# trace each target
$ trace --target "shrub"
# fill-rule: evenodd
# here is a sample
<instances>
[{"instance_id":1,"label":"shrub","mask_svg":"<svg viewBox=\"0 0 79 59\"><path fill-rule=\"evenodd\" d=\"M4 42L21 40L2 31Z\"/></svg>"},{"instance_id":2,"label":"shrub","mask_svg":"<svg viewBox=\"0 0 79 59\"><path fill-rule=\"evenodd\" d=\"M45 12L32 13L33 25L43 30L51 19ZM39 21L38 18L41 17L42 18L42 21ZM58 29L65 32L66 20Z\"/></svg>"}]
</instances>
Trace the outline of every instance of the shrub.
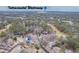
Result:
<instances>
[{"instance_id":1,"label":"shrub","mask_svg":"<svg viewBox=\"0 0 79 59\"><path fill-rule=\"evenodd\" d=\"M5 37L6 35L6 33L5 32L1 32L0 35L0 37Z\"/></svg>"}]
</instances>

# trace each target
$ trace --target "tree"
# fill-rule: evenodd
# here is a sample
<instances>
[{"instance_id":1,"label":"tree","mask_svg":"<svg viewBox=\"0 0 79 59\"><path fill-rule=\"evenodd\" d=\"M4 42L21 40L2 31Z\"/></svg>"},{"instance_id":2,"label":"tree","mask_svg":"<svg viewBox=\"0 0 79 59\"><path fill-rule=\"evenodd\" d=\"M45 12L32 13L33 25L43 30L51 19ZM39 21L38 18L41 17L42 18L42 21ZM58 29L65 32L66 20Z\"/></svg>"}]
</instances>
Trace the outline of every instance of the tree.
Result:
<instances>
[{"instance_id":1,"label":"tree","mask_svg":"<svg viewBox=\"0 0 79 59\"><path fill-rule=\"evenodd\" d=\"M43 31L45 31L49 33L53 32L52 31L51 27L48 26L48 23L44 22L46 21L42 21L41 20L40 25L43 29Z\"/></svg>"},{"instance_id":2,"label":"tree","mask_svg":"<svg viewBox=\"0 0 79 59\"><path fill-rule=\"evenodd\" d=\"M17 41L17 37L14 37L13 40L16 41Z\"/></svg>"},{"instance_id":3,"label":"tree","mask_svg":"<svg viewBox=\"0 0 79 59\"><path fill-rule=\"evenodd\" d=\"M0 37L5 37L6 35L6 33L5 32L1 32L0 35Z\"/></svg>"},{"instance_id":4,"label":"tree","mask_svg":"<svg viewBox=\"0 0 79 59\"><path fill-rule=\"evenodd\" d=\"M75 36L70 36L66 38L69 39L63 42L67 45L64 46L67 48L73 49L76 53L76 51L79 51L79 50L77 50L79 47L79 37L75 38L73 37Z\"/></svg>"},{"instance_id":5,"label":"tree","mask_svg":"<svg viewBox=\"0 0 79 59\"><path fill-rule=\"evenodd\" d=\"M25 32L26 29L25 28L22 23L12 23L12 25L9 29L10 32L14 34L17 33L19 34Z\"/></svg>"}]
</instances>

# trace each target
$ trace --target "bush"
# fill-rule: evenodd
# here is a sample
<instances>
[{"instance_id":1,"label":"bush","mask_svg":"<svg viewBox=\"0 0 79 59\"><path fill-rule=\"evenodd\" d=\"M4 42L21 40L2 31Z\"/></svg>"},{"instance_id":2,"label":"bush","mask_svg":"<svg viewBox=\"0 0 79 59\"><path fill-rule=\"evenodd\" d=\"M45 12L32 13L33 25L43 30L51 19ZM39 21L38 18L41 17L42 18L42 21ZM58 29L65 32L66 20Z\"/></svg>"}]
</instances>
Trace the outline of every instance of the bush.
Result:
<instances>
[{"instance_id":1,"label":"bush","mask_svg":"<svg viewBox=\"0 0 79 59\"><path fill-rule=\"evenodd\" d=\"M39 46L35 44L35 48L38 50L41 48L37 47Z\"/></svg>"},{"instance_id":2,"label":"bush","mask_svg":"<svg viewBox=\"0 0 79 59\"><path fill-rule=\"evenodd\" d=\"M15 37L12 39L15 41L17 41L17 38Z\"/></svg>"},{"instance_id":3,"label":"bush","mask_svg":"<svg viewBox=\"0 0 79 59\"><path fill-rule=\"evenodd\" d=\"M76 48L76 52L79 53L79 48Z\"/></svg>"},{"instance_id":4,"label":"bush","mask_svg":"<svg viewBox=\"0 0 79 59\"><path fill-rule=\"evenodd\" d=\"M0 35L0 37L5 37L6 35L6 33L5 32L1 32Z\"/></svg>"}]
</instances>

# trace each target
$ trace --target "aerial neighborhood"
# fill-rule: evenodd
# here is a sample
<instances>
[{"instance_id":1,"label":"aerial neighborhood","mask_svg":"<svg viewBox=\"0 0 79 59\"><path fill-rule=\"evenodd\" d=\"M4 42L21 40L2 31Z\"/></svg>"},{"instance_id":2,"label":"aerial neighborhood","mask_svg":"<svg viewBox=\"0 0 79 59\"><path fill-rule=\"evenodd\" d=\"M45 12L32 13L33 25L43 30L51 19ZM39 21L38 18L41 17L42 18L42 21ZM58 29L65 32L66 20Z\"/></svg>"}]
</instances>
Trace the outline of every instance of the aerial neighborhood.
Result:
<instances>
[{"instance_id":1,"label":"aerial neighborhood","mask_svg":"<svg viewBox=\"0 0 79 59\"><path fill-rule=\"evenodd\" d=\"M51 11L45 12L34 12L36 11L22 12L24 11L20 12L15 11L13 12L9 12L5 11L7 12L0 12L0 53L75 53L79 52L79 13L77 13L77 16L75 12L55 12Z\"/></svg>"}]
</instances>

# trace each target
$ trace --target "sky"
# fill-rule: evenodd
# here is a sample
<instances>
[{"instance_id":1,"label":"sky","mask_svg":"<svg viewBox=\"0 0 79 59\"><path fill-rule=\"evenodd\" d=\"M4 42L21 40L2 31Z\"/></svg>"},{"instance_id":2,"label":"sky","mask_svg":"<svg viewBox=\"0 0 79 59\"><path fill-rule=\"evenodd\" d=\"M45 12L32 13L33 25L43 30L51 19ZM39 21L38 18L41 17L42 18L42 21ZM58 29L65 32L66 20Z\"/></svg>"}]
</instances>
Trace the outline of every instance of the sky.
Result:
<instances>
[{"instance_id":1,"label":"sky","mask_svg":"<svg viewBox=\"0 0 79 59\"><path fill-rule=\"evenodd\" d=\"M79 6L68 6L70 7L66 6L58 6L60 7L56 6L52 6L54 7L48 7L48 10L51 11L70 11L75 12L79 12Z\"/></svg>"},{"instance_id":2,"label":"sky","mask_svg":"<svg viewBox=\"0 0 79 59\"><path fill-rule=\"evenodd\" d=\"M0 11L64 11L71 12L69 11L74 12L79 12L79 6L45 6L48 8L45 10L33 9L10 9L6 6L0 6Z\"/></svg>"}]
</instances>

